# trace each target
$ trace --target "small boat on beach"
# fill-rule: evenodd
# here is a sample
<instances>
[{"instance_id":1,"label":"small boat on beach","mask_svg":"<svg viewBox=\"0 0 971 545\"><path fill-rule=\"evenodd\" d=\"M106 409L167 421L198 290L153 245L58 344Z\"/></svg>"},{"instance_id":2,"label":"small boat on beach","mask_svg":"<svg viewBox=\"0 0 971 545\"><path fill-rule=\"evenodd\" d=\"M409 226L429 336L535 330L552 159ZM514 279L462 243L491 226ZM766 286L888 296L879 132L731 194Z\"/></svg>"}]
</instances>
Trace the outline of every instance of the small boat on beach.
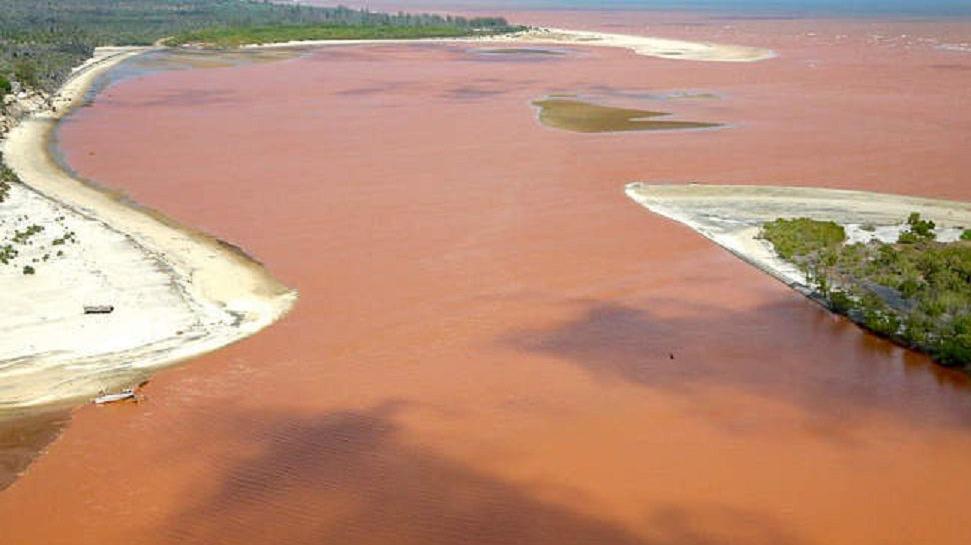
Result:
<instances>
[{"instance_id":1,"label":"small boat on beach","mask_svg":"<svg viewBox=\"0 0 971 545\"><path fill-rule=\"evenodd\" d=\"M134 399L136 396L134 391L131 387L114 393L102 393L92 401L96 404L105 404L130 399Z\"/></svg>"}]
</instances>

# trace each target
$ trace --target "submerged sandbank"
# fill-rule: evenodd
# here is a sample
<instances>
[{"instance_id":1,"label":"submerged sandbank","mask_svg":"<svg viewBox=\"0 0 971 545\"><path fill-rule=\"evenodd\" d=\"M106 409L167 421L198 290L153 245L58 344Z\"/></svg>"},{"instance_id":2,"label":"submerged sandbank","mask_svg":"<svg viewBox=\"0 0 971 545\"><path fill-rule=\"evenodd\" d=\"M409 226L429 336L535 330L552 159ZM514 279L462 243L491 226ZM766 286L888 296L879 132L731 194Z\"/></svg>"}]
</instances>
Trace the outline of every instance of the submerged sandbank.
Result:
<instances>
[{"instance_id":1,"label":"submerged sandbank","mask_svg":"<svg viewBox=\"0 0 971 545\"><path fill-rule=\"evenodd\" d=\"M0 394L0 412L81 399L142 380L149 371L221 347L258 331L283 315L294 302L296 293L272 278L262 267L238 249L206 234L175 224L157 212L139 207L72 176L49 154L49 143L57 122L85 101L85 95L98 77L118 63L150 48L101 48L94 58L78 68L54 98L54 106L23 121L8 134L3 146L5 161L19 176L24 186L14 184L7 202L1 205L27 222L75 233L76 244L63 246L62 255L38 263L34 275L10 267L0 268L0 276L13 294L12 307L0 317ZM93 304L114 305L114 312L104 315L86 315L82 307ZM55 237L61 231L50 228L47 237ZM38 248L44 247L44 239L38 238ZM8 228L21 227L15 221Z\"/></svg>"},{"instance_id":2,"label":"submerged sandbank","mask_svg":"<svg viewBox=\"0 0 971 545\"><path fill-rule=\"evenodd\" d=\"M672 114L666 112L614 107L596 104L572 98L555 96L533 101L533 105L539 108L539 121L549 127L584 133L624 132L629 131L655 131L712 128L722 126L718 123L691 121L681 121L665 119Z\"/></svg>"},{"instance_id":3,"label":"submerged sandbank","mask_svg":"<svg viewBox=\"0 0 971 545\"><path fill-rule=\"evenodd\" d=\"M934 221L940 228L955 230L971 226L971 203L860 191L805 187L756 186L752 185L660 184L631 183L626 186L626 194L632 199L655 213L684 224L746 261L809 297L816 299L814 290L802 270L778 255L769 242L758 237L763 223L780 218L806 217L818 220L831 221L847 226L870 225L877 231L898 226L912 212L918 212L923 217Z\"/></svg>"}]
</instances>

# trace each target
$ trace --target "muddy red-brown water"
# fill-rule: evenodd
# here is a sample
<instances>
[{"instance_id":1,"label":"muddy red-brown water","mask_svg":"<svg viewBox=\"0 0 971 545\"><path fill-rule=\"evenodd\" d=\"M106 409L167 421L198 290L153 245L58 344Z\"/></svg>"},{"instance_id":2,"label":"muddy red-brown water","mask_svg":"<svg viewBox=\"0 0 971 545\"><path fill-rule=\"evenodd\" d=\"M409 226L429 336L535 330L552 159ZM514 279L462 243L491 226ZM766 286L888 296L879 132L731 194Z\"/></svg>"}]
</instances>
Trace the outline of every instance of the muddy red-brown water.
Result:
<instances>
[{"instance_id":1,"label":"muddy red-brown water","mask_svg":"<svg viewBox=\"0 0 971 545\"><path fill-rule=\"evenodd\" d=\"M971 538L971 382L917 355L865 334L679 225L652 215L623 196L623 184L633 180L820 185L970 200L971 56L917 40L967 41L971 24L797 21L674 24L668 35L773 47L781 57L756 64L697 63L646 58L620 50L565 48L568 54L509 59L475 53L468 44L324 48L292 60L224 68L161 72L116 83L63 126L59 139L67 160L78 172L182 221L239 244L300 292L300 302L285 320L243 342L155 376L139 405L80 409L52 448L0 496L0 543L600 544L966 544ZM581 134L543 127L530 101L557 92L728 125L714 130L657 133ZM718 99L663 99L680 91L711 93Z\"/></svg>"}]
</instances>

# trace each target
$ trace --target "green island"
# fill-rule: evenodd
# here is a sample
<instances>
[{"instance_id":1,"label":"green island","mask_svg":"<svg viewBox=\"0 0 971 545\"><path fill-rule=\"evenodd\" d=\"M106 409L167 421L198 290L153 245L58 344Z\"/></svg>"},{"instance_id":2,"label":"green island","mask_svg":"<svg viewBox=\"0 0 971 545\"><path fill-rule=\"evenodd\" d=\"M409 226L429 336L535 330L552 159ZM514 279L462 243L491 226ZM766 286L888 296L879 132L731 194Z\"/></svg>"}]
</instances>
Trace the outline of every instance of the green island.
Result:
<instances>
[{"instance_id":1,"label":"green island","mask_svg":"<svg viewBox=\"0 0 971 545\"><path fill-rule=\"evenodd\" d=\"M403 39L470 36L521 31L500 17L467 18L429 14L389 14L339 7L323 7L249 0L0 0L0 95L17 90L32 89L52 93L64 82L72 68L92 56L96 47L134 45L203 43L218 47L230 47L245 44L327 39Z\"/></svg>"},{"instance_id":2,"label":"green island","mask_svg":"<svg viewBox=\"0 0 971 545\"><path fill-rule=\"evenodd\" d=\"M848 243L844 227L836 222L815 220L807 218L779 219L762 224L760 236L771 243L779 256L800 268L818 297L833 311L849 318L877 335L928 354L941 364L971 369L971 230L965 230L956 242L937 242L934 222L922 219L918 213L911 213L895 242L885 242L875 239L866 242ZM863 230L873 230L872 226L863 226Z\"/></svg>"}]
</instances>

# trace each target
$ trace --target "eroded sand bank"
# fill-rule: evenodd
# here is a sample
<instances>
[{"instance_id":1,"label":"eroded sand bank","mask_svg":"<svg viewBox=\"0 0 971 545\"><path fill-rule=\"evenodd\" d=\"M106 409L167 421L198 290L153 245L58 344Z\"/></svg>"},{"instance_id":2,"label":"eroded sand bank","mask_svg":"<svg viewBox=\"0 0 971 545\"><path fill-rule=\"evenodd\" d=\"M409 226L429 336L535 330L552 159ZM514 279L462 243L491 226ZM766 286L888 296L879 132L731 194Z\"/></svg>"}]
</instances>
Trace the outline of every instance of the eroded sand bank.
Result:
<instances>
[{"instance_id":1,"label":"eroded sand bank","mask_svg":"<svg viewBox=\"0 0 971 545\"><path fill-rule=\"evenodd\" d=\"M21 267L0 267L0 277L10 295L0 325L0 412L26 407L85 398L144 378L148 371L223 346L255 332L282 316L294 302L296 294L272 278L262 267L238 249L202 233L181 227L151 210L143 209L70 176L48 153L49 140L58 121L85 100L85 94L99 76L118 63L148 48L101 48L93 59L80 66L54 99L54 107L30 117L9 133L3 147L6 163L19 175L25 186L14 185L2 209L10 230L36 224L46 228L21 250L22 260L37 258L35 274L23 274ZM114 312L103 315L85 315L84 305L114 305ZM74 232L76 243L53 245L50 239Z\"/></svg>"},{"instance_id":2,"label":"eroded sand bank","mask_svg":"<svg viewBox=\"0 0 971 545\"><path fill-rule=\"evenodd\" d=\"M933 221L942 229L957 229L971 226L971 203L860 191L805 187L687 184L656 184L632 183L625 187L628 196L653 212L684 224L748 262L809 297L814 293L803 272L777 255L769 242L758 238L763 223L780 218L808 217L813 219L833 221L843 225L869 224L877 228L899 226L912 211Z\"/></svg>"}]
</instances>

